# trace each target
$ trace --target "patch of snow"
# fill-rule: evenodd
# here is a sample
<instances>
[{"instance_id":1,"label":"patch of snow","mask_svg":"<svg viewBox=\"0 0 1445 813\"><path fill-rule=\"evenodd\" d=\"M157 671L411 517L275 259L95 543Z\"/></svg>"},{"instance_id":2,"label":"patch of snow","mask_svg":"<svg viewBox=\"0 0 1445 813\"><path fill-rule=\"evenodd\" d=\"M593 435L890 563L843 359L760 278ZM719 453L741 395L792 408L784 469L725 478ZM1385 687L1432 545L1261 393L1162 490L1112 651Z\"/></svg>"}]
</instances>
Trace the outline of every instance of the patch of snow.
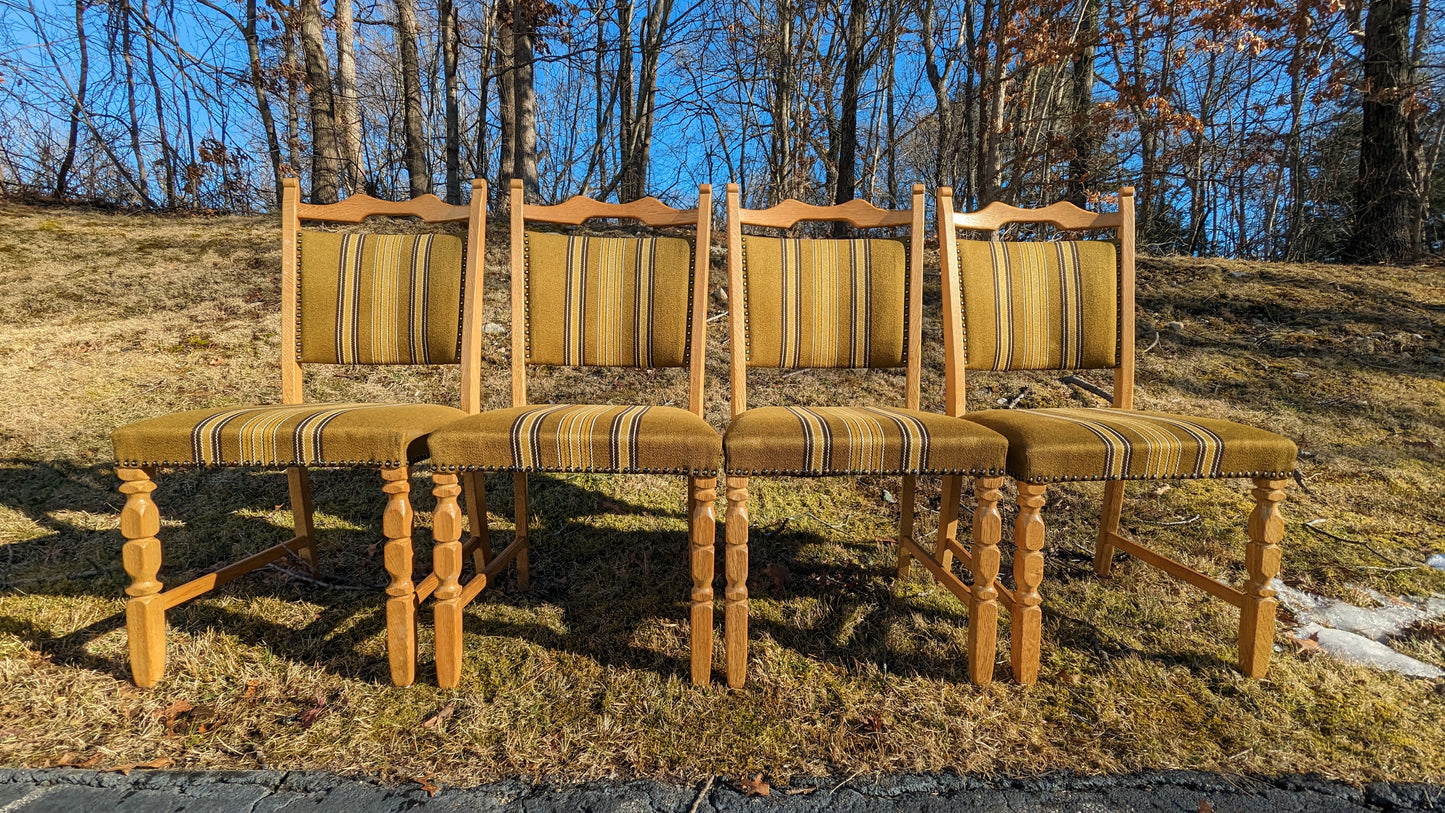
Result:
<instances>
[{"instance_id":1,"label":"patch of snow","mask_svg":"<svg viewBox=\"0 0 1445 813\"><path fill-rule=\"evenodd\" d=\"M1293 633L1297 638L1312 638L1330 655L1344 661L1363 664L1411 676L1430 678L1445 677L1445 670L1397 652L1387 645L1388 640L1412 624L1445 617L1445 596L1395 598L1370 590L1364 591L1382 606L1371 608L1359 607L1340 600L1322 597L1292 588L1275 579L1271 584L1280 602L1293 613L1302 625Z\"/></svg>"},{"instance_id":2,"label":"patch of snow","mask_svg":"<svg viewBox=\"0 0 1445 813\"><path fill-rule=\"evenodd\" d=\"M1331 656L1343 661L1361 664L1414 677L1433 678L1445 677L1445 670L1400 653L1384 644L1352 632L1309 624L1296 630L1296 638L1312 638Z\"/></svg>"},{"instance_id":3,"label":"patch of snow","mask_svg":"<svg viewBox=\"0 0 1445 813\"><path fill-rule=\"evenodd\" d=\"M1445 570L1445 554L1434 554L1426 559L1426 565L1433 568Z\"/></svg>"}]
</instances>

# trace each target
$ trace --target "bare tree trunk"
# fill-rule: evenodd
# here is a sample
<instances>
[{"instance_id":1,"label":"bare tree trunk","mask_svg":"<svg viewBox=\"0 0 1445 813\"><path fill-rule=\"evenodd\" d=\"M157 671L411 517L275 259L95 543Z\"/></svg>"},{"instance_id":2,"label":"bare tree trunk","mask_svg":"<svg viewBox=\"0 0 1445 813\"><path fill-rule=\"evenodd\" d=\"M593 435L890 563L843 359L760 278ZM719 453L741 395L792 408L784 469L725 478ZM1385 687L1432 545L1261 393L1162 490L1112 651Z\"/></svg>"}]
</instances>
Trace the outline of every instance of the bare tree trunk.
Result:
<instances>
[{"instance_id":1,"label":"bare tree trunk","mask_svg":"<svg viewBox=\"0 0 1445 813\"><path fill-rule=\"evenodd\" d=\"M1099 20L1099 0L1080 0L1083 4L1079 28L1078 51L1073 61L1070 77L1070 130L1068 151L1069 163L1064 199L1082 207L1086 204L1088 187L1093 180L1092 173L1094 154L1098 146L1098 139L1093 122L1093 88L1095 80L1095 62Z\"/></svg>"},{"instance_id":2,"label":"bare tree trunk","mask_svg":"<svg viewBox=\"0 0 1445 813\"><path fill-rule=\"evenodd\" d=\"M499 213L505 213L509 205L508 189L515 174L516 161L515 154L516 109L514 69L515 57L515 39L511 23L499 24L497 31L496 72L498 83L500 131L499 135L498 198ZM498 14L502 13L503 7L499 3Z\"/></svg>"},{"instance_id":3,"label":"bare tree trunk","mask_svg":"<svg viewBox=\"0 0 1445 813\"><path fill-rule=\"evenodd\" d=\"M439 0L438 8L441 56L443 67L445 118L445 141L444 148L446 179L446 199L453 204L461 204L462 185L461 172L461 142L458 74L459 40L457 28L457 13L453 0Z\"/></svg>"},{"instance_id":4,"label":"bare tree trunk","mask_svg":"<svg viewBox=\"0 0 1445 813\"><path fill-rule=\"evenodd\" d=\"M147 78L153 92L154 110L158 131L158 138L160 143L166 208L174 208L177 203L177 179L175 151L170 141L164 110L164 104L161 86L156 73L154 56L155 46L153 33L154 26L149 14L148 0L142 0L141 9L141 21L146 42L146 64Z\"/></svg>"},{"instance_id":5,"label":"bare tree trunk","mask_svg":"<svg viewBox=\"0 0 1445 813\"><path fill-rule=\"evenodd\" d=\"M300 103L296 76L298 69L304 72L304 61L298 62L296 51L297 46L300 12L296 11L287 15L287 21L283 33L283 57L286 68L285 79L287 85L286 132L286 163L290 174L299 176L301 170L300 149L301 144L300 123ZM252 14L252 29L254 34L256 15ZM258 54L256 64L259 76L260 63ZM280 201L280 193L278 188L277 205Z\"/></svg>"},{"instance_id":6,"label":"bare tree trunk","mask_svg":"<svg viewBox=\"0 0 1445 813\"><path fill-rule=\"evenodd\" d=\"M791 0L780 0L775 8L778 18L775 35L773 90L770 113L772 120L771 132L769 202L775 204L793 195L792 99L794 91L793 62L793 6Z\"/></svg>"},{"instance_id":7,"label":"bare tree trunk","mask_svg":"<svg viewBox=\"0 0 1445 813\"><path fill-rule=\"evenodd\" d=\"M540 201L537 159L536 104L534 84L534 53L531 20L519 14L514 26L514 85L515 133L513 177L520 177L524 183L524 199L530 202Z\"/></svg>"},{"instance_id":8,"label":"bare tree trunk","mask_svg":"<svg viewBox=\"0 0 1445 813\"><path fill-rule=\"evenodd\" d=\"M670 21L672 0L653 0L644 21L639 43L641 62L635 96L633 90L631 27L632 9L630 0L621 0L618 4L621 49L617 81L621 117L619 127L621 162L619 166L619 198L624 202L640 199L647 194L650 149L655 116L657 81L661 51Z\"/></svg>"},{"instance_id":9,"label":"bare tree trunk","mask_svg":"<svg viewBox=\"0 0 1445 813\"><path fill-rule=\"evenodd\" d=\"M130 0L120 0L114 12L118 14L122 38L122 53L124 68L130 141L136 167L136 179L143 197L149 197L149 185L144 155L142 149L134 76L132 40L132 18Z\"/></svg>"},{"instance_id":10,"label":"bare tree trunk","mask_svg":"<svg viewBox=\"0 0 1445 813\"><path fill-rule=\"evenodd\" d=\"M630 188L628 175L631 169L634 131L634 82L632 28L634 13L633 0L617 0L616 5L618 32L618 65L615 80L615 85L618 98L618 164L617 177L625 188L618 194L623 203L632 200L626 196ZM605 198L613 184L608 184L601 193Z\"/></svg>"},{"instance_id":11,"label":"bare tree trunk","mask_svg":"<svg viewBox=\"0 0 1445 813\"><path fill-rule=\"evenodd\" d=\"M362 147L362 133L358 107L358 94L353 0L336 0L333 18L336 30L337 54L336 80L337 92L335 101L337 122L340 134L341 152L348 194L355 194L367 190Z\"/></svg>"},{"instance_id":12,"label":"bare tree trunk","mask_svg":"<svg viewBox=\"0 0 1445 813\"><path fill-rule=\"evenodd\" d=\"M1414 95L1410 48L1411 0L1371 0L1366 25L1363 62L1365 86L1362 135L1353 229L1348 252L1356 260L1378 262L1414 260L1412 240L1413 220L1420 210L1414 174L1418 163L1414 158L1419 143L1417 123L1407 108Z\"/></svg>"},{"instance_id":13,"label":"bare tree trunk","mask_svg":"<svg viewBox=\"0 0 1445 813\"><path fill-rule=\"evenodd\" d=\"M340 159L329 62L324 46L324 37L319 0L300 0L300 33L308 78L313 146L311 203L333 203L337 201L340 171Z\"/></svg>"},{"instance_id":14,"label":"bare tree trunk","mask_svg":"<svg viewBox=\"0 0 1445 813\"><path fill-rule=\"evenodd\" d=\"M834 200L837 205L856 198L857 169L857 120L859 104L859 92L865 67L864 40L864 25L869 6L867 0L849 0L845 37L845 53L836 155L836 186Z\"/></svg>"},{"instance_id":15,"label":"bare tree trunk","mask_svg":"<svg viewBox=\"0 0 1445 813\"><path fill-rule=\"evenodd\" d=\"M431 192L431 180L427 165L427 156L421 94L418 46L419 36L415 0L394 0L397 13L396 34L399 45L403 90L403 118L405 138L404 160L407 168L411 197L417 197Z\"/></svg>"},{"instance_id":16,"label":"bare tree trunk","mask_svg":"<svg viewBox=\"0 0 1445 813\"><path fill-rule=\"evenodd\" d=\"M68 177L74 161L78 144L79 131L82 117L85 111L85 101L88 88L88 62L89 58L88 43L84 22L84 0L74 0L74 14L79 56L78 73L78 86L72 105L66 151L57 172L55 186L55 197L59 200L64 200L67 195Z\"/></svg>"}]
</instances>

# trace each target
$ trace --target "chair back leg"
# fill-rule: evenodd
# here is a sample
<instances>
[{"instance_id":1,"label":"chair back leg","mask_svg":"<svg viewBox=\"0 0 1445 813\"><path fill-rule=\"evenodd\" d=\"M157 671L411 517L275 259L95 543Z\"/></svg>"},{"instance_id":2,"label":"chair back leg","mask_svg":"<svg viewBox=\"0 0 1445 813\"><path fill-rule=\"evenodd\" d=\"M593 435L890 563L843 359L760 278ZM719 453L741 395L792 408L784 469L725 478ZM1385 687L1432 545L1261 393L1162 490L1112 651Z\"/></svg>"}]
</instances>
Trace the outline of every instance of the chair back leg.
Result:
<instances>
[{"instance_id":1,"label":"chair back leg","mask_svg":"<svg viewBox=\"0 0 1445 813\"><path fill-rule=\"evenodd\" d=\"M529 518L527 488L527 474L520 472L513 474L515 538L521 543L516 558L517 578L519 587L526 589L530 583L529 542Z\"/></svg>"},{"instance_id":2,"label":"chair back leg","mask_svg":"<svg viewBox=\"0 0 1445 813\"><path fill-rule=\"evenodd\" d=\"M492 556L487 518L487 508L484 475L480 472L465 472L461 477L466 510L470 526L470 536L476 545L473 551L473 560L476 571L482 573L491 560Z\"/></svg>"},{"instance_id":3,"label":"chair back leg","mask_svg":"<svg viewBox=\"0 0 1445 813\"><path fill-rule=\"evenodd\" d=\"M288 487L295 531L299 544L294 545L293 549L313 577L318 575L318 557L316 536L314 526L314 513L311 487L308 470L304 467L287 467Z\"/></svg>"}]
</instances>

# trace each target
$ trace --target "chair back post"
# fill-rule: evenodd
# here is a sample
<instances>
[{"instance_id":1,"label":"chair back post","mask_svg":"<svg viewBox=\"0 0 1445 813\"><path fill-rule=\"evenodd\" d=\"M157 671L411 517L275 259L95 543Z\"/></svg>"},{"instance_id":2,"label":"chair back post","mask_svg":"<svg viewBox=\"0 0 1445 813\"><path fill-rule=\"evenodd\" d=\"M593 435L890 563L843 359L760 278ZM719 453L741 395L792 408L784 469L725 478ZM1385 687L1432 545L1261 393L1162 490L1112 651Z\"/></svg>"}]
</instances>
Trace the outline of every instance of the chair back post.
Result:
<instances>
[{"instance_id":1,"label":"chair back post","mask_svg":"<svg viewBox=\"0 0 1445 813\"><path fill-rule=\"evenodd\" d=\"M281 253L282 263L281 286L282 309L281 316L281 346L282 404L299 404L303 402L302 372L298 358L298 335L299 282L298 269L299 237L299 180L294 177L283 178L281 217Z\"/></svg>"},{"instance_id":2,"label":"chair back post","mask_svg":"<svg viewBox=\"0 0 1445 813\"><path fill-rule=\"evenodd\" d=\"M699 184L698 194L694 268L690 328L689 381L689 410L702 418L704 409L705 363L707 346L706 337L708 292L710 273L710 252L712 201L712 188L710 184Z\"/></svg>"},{"instance_id":3,"label":"chair back post","mask_svg":"<svg viewBox=\"0 0 1445 813\"><path fill-rule=\"evenodd\" d=\"M923 301L922 297L923 279L922 275L924 234L926 230L924 188L923 184L914 184L912 191L910 214L910 231L909 254L907 259L908 297L906 304L905 344L906 362L905 407L912 410L920 409L921 398L921 358Z\"/></svg>"},{"instance_id":4,"label":"chair back post","mask_svg":"<svg viewBox=\"0 0 1445 813\"><path fill-rule=\"evenodd\" d=\"M731 413L734 418L747 409L746 383L747 365L746 329L745 325L746 297L743 280L740 190L737 183L728 183L726 195L727 217L727 243L730 343L730 361Z\"/></svg>"},{"instance_id":5,"label":"chair back post","mask_svg":"<svg viewBox=\"0 0 1445 813\"><path fill-rule=\"evenodd\" d=\"M527 324L525 235L524 186L522 179L513 178L511 182L509 192L511 260L511 355L512 406L518 407L527 405L526 388L526 340Z\"/></svg>"},{"instance_id":6,"label":"chair back post","mask_svg":"<svg viewBox=\"0 0 1445 813\"><path fill-rule=\"evenodd\" d=\"M472 194L468 209L468 240L464 273L461 351L461 383L460 406L465 413L474 414L481 411L481 331L483 279L485 266L485 250L487 181L479 178L472 181Z\"/></svg>"},{"instance_id":7,"label":"chair back post","mask_svg":"<svg viewBox=\"0 0 1445 813\"><path fill-rule=\"evenodd\" d=\"M1119 343L1118 366L1115 371L1113 407L1132 410L1135 379L1135 192L1134 187L1123 187L1119 193L1119 213L1120 221L1117 233L1119 264Z\"/></svg>"},{"instance_id":8,"label":"chair back post","mask_svg":"<svg viewBox=\"0 0 1445 813\"><path fill-rule=\"evenodd\" d=\"M959 216L953 210L952 188L944 186L937 190L936 214L942 273L942 298L945 364L945 414L955 417L963 415L966 409L965 397L966 349L963 320L961 274L958 262L957 231Z\"/></svg>"}]
</instances>

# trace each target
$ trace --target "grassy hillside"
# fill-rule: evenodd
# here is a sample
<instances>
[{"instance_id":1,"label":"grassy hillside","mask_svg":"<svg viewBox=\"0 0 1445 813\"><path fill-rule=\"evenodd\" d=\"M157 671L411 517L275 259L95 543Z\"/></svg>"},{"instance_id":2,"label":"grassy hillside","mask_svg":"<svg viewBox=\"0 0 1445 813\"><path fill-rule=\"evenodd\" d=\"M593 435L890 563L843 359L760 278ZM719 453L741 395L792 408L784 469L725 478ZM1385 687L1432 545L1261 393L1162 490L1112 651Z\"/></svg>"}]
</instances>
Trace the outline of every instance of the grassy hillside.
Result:
<instances>
[{"instance_id":1,"label":"grassy hillside","mask_svg":"<svg viewBox=\"0 0 1445 813\"><path fill-rule=\"evenodd\" d=\"M1175 767L1263 773L1310 771L1353 780L1445 778L1445 685L1388 675L1282 647L1267 680L1247 680L1232 668L1236 612L1131 560L1108 582L1093 578L1089 564L1101 486L1078 484L1051 489L1041 682L1027 689L1007 683L1006 614L996 685L980 689L966 682L964 609L920 570L902 584L893 578L894 479L753 480L752 662L746 691L687 682L687 554L681 478L572 476L534 477L533 584L524 592L505 579L469 609L463 685L443 692L430 679L430 635L422 624L423 680L408 690L389 686L384 652L379 479L374 472L320 471L314 476L324 578L318 583L264 570L170 613L170 672L152 691L131 686L125 659L118 495L107 433L122 423L175 410L278 398L279 258L274 219L170 219L0 206L0 597L0 764L120 766L164 757L193 768L321 768L462 783L520 774L555 776L839 773L944 769L1025 774L1062 769L1096 772ZM1298 588L1368 604L1367 588L1393 595L1445 593L1445 574L1418 565L1445 546L1445 272L1428 270L1161 259L1140 264L1138 407L1240 419L1296 438L1310 495L1290 487L1283 578ZM164 471L158 491L168 585L290 536L282 473ZM1246 482L1131 484L1124 527L1203 571L1241 579ZM307 379L315 399L456 401L455 370L332 369ZM532 398L645 397L685 404L681 373L539 372ZM889 404L901 390L901 374L813 373L756 378L755 405L790 397ZM1051 376L972 376L971 409L1023 394L1019 407L1100 403ZM924 406L939 408L942 386L936 270L928 271ZM488 251L486 321L506 324L505 234L492 232ZM722 320L710 324L709 417L721 426L726 414L726 350ZM505 332L485 334L487 407L507 404ZM1415 657L1445 667L1441 627L1418 626L1396 644ZM418 568L429 567L430 492L424 471L415 477ZM499 477L488 481L494 538L511 535L511 489ZM925 478L922 538L931 538L940 484Z\"/></svg>"}]
</instances>

